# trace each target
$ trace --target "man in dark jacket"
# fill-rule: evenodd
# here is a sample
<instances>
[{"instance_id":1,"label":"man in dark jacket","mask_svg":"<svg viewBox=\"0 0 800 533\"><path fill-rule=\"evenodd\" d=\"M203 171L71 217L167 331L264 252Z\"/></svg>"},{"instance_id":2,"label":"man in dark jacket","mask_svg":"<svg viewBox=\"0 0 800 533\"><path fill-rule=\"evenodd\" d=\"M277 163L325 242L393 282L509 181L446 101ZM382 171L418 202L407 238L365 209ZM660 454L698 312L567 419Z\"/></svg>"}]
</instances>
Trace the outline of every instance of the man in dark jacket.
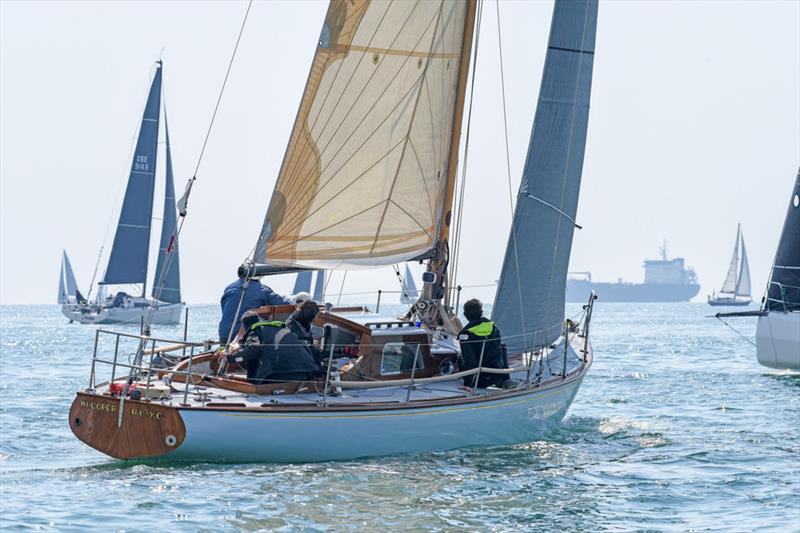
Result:
<instances>
[{"instance_id":1,"label":"man in dark jacket","mask_svg":"<svg viewBox=\"0 0 800 533\"><path fill-rule=\"evenodd\" d=\"M222 315L218 328L219 340L223 345L227 343L233 325L233 337L238 332L241 319L245 312L266 305L273 305L292 304L289 300L277 294L269 287L262 284L258 278L246 280L242 277L244 273L240 266L240 278L227 286L224 291L220 301ZM238 316L235 316L239 308ZM241 299L241 307L239 304Z\"/></svg>"},{"instance_id":2,"label":"man in dark jacket","mask_svg":"<svg viewBox=\"0 0 800 533\"><path fill-rule=\"evenodd\" d=\"M466 301L463 307L464 315L468 322L458 335L461 349L460 369L463 371L473 369L479 366L486 368L508 368L504 347L501 343L501 335L499 329L489 320L482 315L482 303L476 299ZM485 388L494 385L500 387L508 379L508 375L498 374L481 373L478 382L478 387ZM468 387L474 387L475 375L464 377L464 384Z\"/></svg>"},{"instance_id":3,"label":"man in dark jacket","mask_svg":"<svg viewBox=\"0 0 800 533\"><path fill-rule=\"evenodd\" d=\"M256 384L267 382L296 381L303 381L312 379L321 373L320 367L315 361L309 350L281 321L260 321L258 315L251 311L242 316L242 324L246 330L240 351L226 355L228 362L235 362L247 370L248 380Z\"/></svg>"},{"instance_id":4,"label":"man in dark jacket","mask_svg":"<svg viewBox=\"0 0 800 533\"><path fill-rule=\"evenodd\" d=\"M322 359L322 355L320 351L314 344L314 340L311 333L311 329L313 322L319 311L319 307L317 303L311 300L307 300L302 302L286 321L286 327L294 333L300 341L308 347L317 363L320 364Z\"/></svg>"}]
</instances>

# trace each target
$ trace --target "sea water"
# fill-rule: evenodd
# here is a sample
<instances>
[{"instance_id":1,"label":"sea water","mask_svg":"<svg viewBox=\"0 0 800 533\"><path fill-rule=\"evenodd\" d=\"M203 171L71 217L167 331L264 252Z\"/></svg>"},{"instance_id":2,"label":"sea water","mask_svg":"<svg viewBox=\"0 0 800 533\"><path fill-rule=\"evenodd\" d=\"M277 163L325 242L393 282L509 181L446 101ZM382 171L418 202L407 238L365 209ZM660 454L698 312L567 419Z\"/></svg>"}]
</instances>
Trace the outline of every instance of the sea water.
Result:
<instances>
[{"instance_id":1,"label":"sea water","mask_svg":"<svg viewBox=\"0 0 800 533\"><path fill-rule=\"evenodd\" d=\"M701 531L800 531L800 377L759 367L751 342L755 327L754 319L730 319L745 338L709 316L713 311L704 304L605 304L599 301L591 330L595 361L562 425L545 431L540 440L519 445L314 464L150 464L118 462L87 447L71 435L66 417L75 392L88 384L95 327L67 323L56 306L1 306L0 404L0 527L12 529L76 530L306 531L387 530ZM214 338L218 309L208 305L190 310L189 338ZM184 326L157 327L154 336L181 338Z\"/></svg>"}]
</instances>

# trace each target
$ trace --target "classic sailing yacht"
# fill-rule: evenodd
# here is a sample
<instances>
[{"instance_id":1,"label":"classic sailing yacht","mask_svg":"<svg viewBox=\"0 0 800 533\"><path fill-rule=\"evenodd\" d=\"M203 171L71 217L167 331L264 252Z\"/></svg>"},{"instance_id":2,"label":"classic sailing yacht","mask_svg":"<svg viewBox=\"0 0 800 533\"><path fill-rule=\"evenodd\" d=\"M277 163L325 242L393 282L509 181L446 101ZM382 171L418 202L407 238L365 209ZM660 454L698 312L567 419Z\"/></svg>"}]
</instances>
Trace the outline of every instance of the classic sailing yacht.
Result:
<instances>
[{"instance_id":1,"label":"classic sailing yacht","mask_svg":"<svg viewBox=\"0 0 800 533\"><path fill-rule=\"evenodd\" d=\"M165 112L164 125L166 141L166 170L164 206L160 244L151 299L147 298L148 259L150 245L161 105L162 64L159 60L150 88L142 120L117 228L104 277L99 284L96 301L62 305L62 313L72 321L91 324L137 323L152 311L153 323L172 324L180 322L182 306L180 290L180 278L177 243L172 237L176 224L176 206L169 135ZM141 294L131 295L122 291L103 297L110 285L141 284ZM174 256L169 262L165 262L168 249Z\"/></svg>"},{"instance_id":2,"label":"classic sailing yacht","mask_svg":"<svg viewBox=\"0 0 800 533\"><path fill-rule=\"evenodd\" d=\"M735 246L726 277L719 293L714 293L708 297L708 304L712 306L747 306L752 302L751 293L751 285L749 267L743 236L739 224L737 227L737 234ZM741 242L741 263L739 260L739 248Z\"/></svg>"},{"instance_id":3,"label":"classic sailing yacht","mask_svg":"<svg viewBox=\"0 0 800 533\"><path fill-rule=\"evenodd\" d=\"M81 441L113 457L213 461L317 461L526 442L538 437L545 426L562 420L593 361L588 335L595 295L589 295L581 317L565 321L564 296L586 141L597 13L597 0L556 0L537 110L493 312L508 347L509 368L459 368L459 322L450 303L450 233L459 142L478 2L433 0L378 2L333 0L329 6L301 104L253 258L240 269L243 277L301 270L387 266L413 259L428 262L421 296L402 317L383 317L362 309L324 309L316 316L318 348L327 356L325 375L313 381L253 384L234 366L223 367L207 342L199 355L193 343L166 344L149 336L99 332L138 345L130 366L117 365L121 343L98 340L88 389L79 391L70 411L70 428ZM507 375L503 388L464 388L462 378L485 373ZM264 320L282 320L294 306L268 306L256 310ZM181 360L175 366L157 371L153 366L154 356L170 352ZM106 383L96 379L101 370L112 375Z\"/></svg>"}]
</instances>

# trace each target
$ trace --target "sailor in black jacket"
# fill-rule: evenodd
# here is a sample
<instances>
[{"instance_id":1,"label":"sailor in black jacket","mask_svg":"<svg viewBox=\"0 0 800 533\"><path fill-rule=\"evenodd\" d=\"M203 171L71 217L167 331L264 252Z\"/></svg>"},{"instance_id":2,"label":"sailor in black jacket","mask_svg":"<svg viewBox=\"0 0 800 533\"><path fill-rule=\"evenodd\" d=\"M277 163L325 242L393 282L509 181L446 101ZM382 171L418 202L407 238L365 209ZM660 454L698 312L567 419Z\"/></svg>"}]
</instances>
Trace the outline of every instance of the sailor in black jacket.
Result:
<instances>
[{"instance_id":1,"label":"sailor in black jacket","mask_svg":"<svg viewBox=\"0 0 800 533\"><path fill-rule=\"evenodd\" d=\"M302 302L298 307L286 321L286 327L292 331L302 343L306 345L317 363L321 365L322 355L319 349L314 344L314 340L311 331L313 322L319 311L319 305L310 299Z\"/></svg>"},{"instance_id":2,"label":"sailor in black jacket","mask_svg":"<svg viewBox=\"0 0 800 533\"><path fill-rule=\"evenodd\" d=\"M483 316L481 302L476 299L466 301L463 307L464 315L469 322L459 333L458 337L461 349L460 370L469 370L480 366L484 368L508 368L507 360L504 347L501 342L501 336L500 331L493 322ZM478 387L483 388L493 385L500 387L508 379L508 375L498 374L481 373L478 382ZM463 377L465 386L474 387L475 375ZM482 361L480 355L483 349Z\"/></svg>"},{"instance_id":3,"label":"sailor in black jacket","mask_svg":"<svg viewBox=\"0 0 800 533\"><path fill-rule=\"evenodd\" d=\"M320 366L315 361L310 351L284 323L277 321L260 321L256 312L247 312L242 319L242 324L246 330L240 351L227 355L228 362L234 362L247 369L248 380L257 384L276 381L303 381L312 379L320 374Z\"/></svg>"}]
</instances>

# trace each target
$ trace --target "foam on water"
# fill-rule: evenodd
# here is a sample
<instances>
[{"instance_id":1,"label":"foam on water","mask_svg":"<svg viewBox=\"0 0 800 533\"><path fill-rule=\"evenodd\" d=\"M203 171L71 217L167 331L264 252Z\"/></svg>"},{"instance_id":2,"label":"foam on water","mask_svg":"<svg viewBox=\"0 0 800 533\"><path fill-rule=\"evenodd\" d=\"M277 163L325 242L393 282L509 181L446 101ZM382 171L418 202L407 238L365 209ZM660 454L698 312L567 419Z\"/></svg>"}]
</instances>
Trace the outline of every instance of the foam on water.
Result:
<instances>
[{"instance_id":1,"label":"foam on water","mask_svg":"<svg viewBox=\"0 0 800 533\"><path fill-rule=\"evenodd\" d=\"M596 359L564 424L542 429L541 440L509 447L483 448L347 462L290 465L142 464L114 461L76 441L69 430L66 416L76 390L87 385L93 333L91 326L68 325L56 306L3 306L0 363L0 526L63 530L178 529L199 530L373 530L524 529L607 531L650 530L800 530L800 377L767 370L757 365L753 347L708 315L708 307L698 304L597 304L592 331ZM190 338L211 338L216 330L217 308L208 306L191 312ZM181 338L182 326L157 329L158 336ZM755 324L739 318L740 330L754 332Z\"/></svg>"}]
</instances>

